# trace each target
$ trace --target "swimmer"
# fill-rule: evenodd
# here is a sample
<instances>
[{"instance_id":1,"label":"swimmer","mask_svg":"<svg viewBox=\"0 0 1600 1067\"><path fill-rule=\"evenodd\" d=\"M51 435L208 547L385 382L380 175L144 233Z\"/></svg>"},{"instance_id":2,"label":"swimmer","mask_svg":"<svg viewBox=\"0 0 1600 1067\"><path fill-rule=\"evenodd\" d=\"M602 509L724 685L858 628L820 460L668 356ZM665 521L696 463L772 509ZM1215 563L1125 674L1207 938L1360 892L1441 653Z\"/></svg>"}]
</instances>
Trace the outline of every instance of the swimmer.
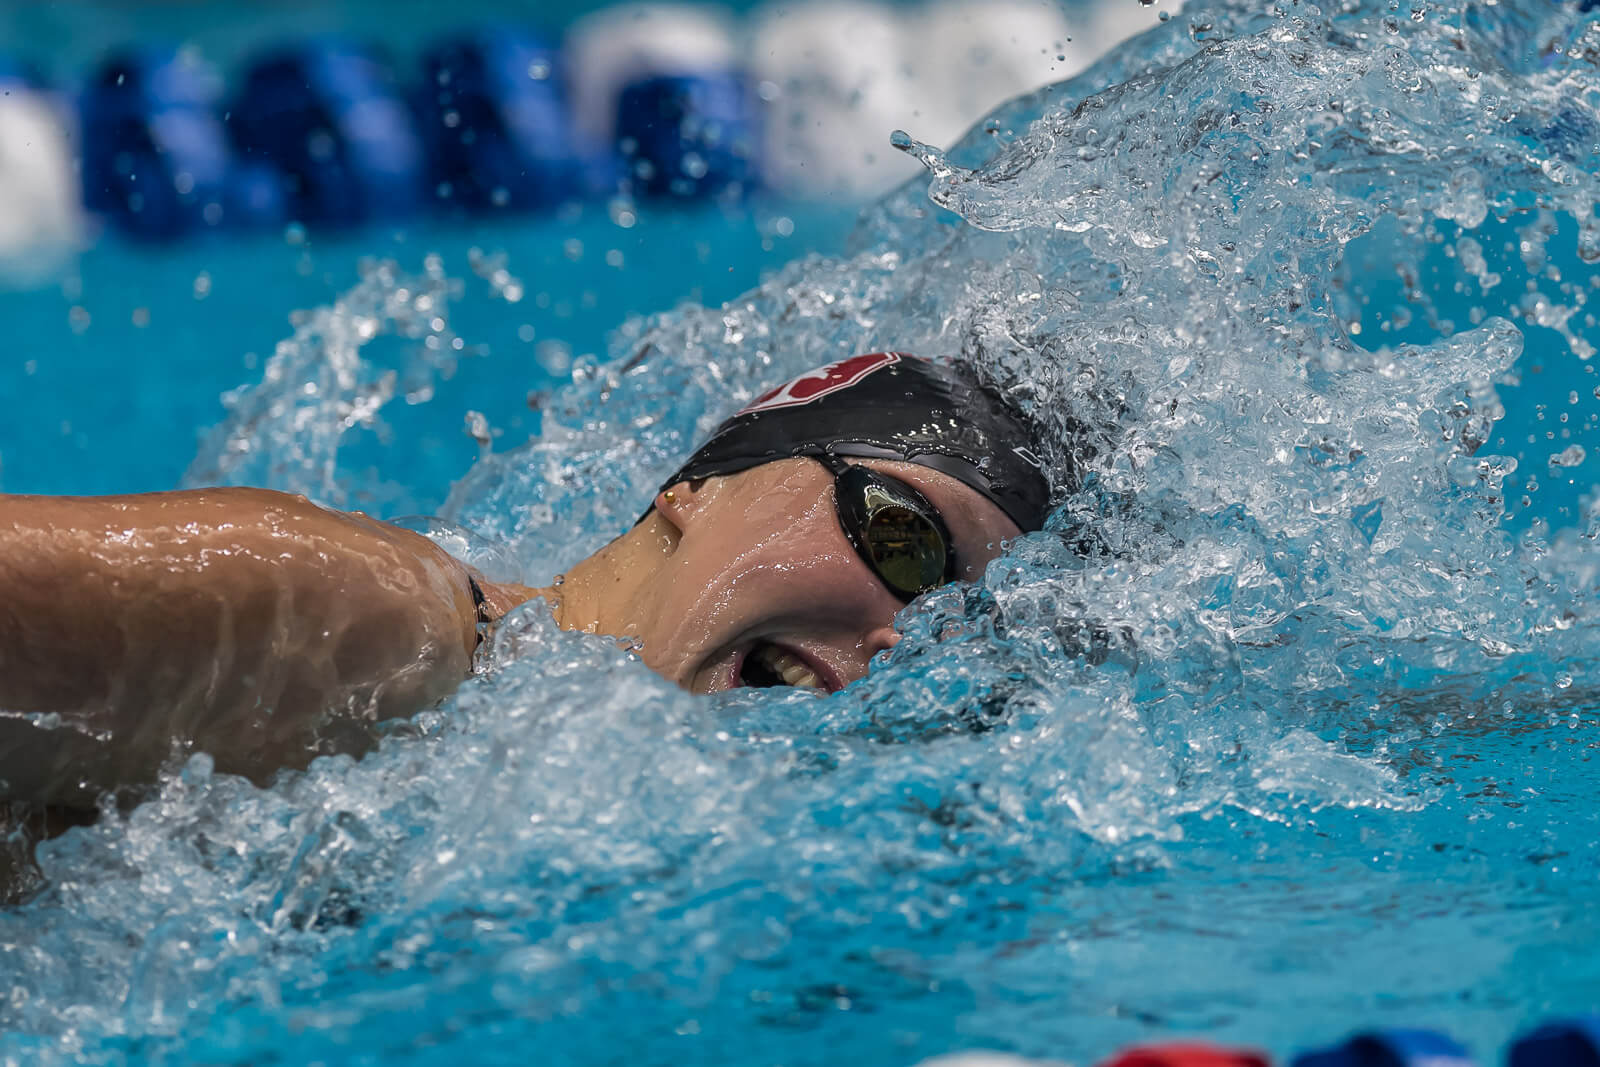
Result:
<instances>
[{"instance_id":1,"label":"swimmer","mask_svg":"<svg viewBox=\"0 0 1600 1067\"><path fill-rule=\"evenodd\" d=\"M915 597L950 581L975 581L1008 540L1043 525L1050 493L1021 414L965 370L901 354L876 352L822 367L771 390L724 423L663 486L637 524L545 588L489 582L419 535L356 513L339 513L280 492L227 488L103 498L0 497L0 800L86 809L109 790L151 782L172 756L209 752L217 770L258 780L323 753L360 751L371 744L373 723L412 714L447 695L468 674L487 627L518 604L543 597L561 628L629 639L649 668L694 693L780 684L834 692L866 674L872 656L895 645L894 616Z\"/></svg>"}]
</instances>

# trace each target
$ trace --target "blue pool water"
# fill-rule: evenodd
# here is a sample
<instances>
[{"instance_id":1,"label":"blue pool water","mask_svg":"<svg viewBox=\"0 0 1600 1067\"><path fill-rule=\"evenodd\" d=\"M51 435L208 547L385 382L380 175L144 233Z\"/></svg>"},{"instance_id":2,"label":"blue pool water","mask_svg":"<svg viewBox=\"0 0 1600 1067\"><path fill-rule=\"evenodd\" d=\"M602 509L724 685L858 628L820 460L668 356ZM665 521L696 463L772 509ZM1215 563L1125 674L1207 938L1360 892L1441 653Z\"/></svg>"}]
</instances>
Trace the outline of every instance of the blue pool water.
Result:
<instances>
[{"instance_id":1,"label":"blue pool water","mask_svg":"<svg viewBox=\"0 0 1600 1067\"><path fill-rule=\"evenodd\" d=\"M358 280L363 260L390 257L420 271L427 254L437 255L462 288L452 322L466 342L456 373L435 383L439 403L425 407L401 402L383 413L395 430L370 457L408 490L403 510L431 510L480 448L465 430L465 411L482 411L507 445L524 438L534 425L527 395L566 378L565 364L578 355L606 353L607 334L628 315L665 311L684 300L716 302L738 294L802 249L839 243L854 213L810 206L758 202L737 213L630 210L619 225L604 202L556 218L536 216L476 225L413 224L402 230L326 234L294 226L284 235L237 236L161 248L104 238L61 280L0 294L0 314L10 327L13 355L0 366L0 401L9 416L0 430L0 491L98 494L172 488L180 482L204 434L224 416L221 394L260 377L261 367L291 330L291 315L333 301ZM497 290L492 280L497 265L510 275ZM503 291L513 282L523 289L514 302Z\"/></svg>"},{"instance_id":2,"label":"blue pool water","mask_svg":"<svg viewBox=\"0 0 1600 1067\"><path fill-rule=\"evenodd\" d=\"M967 354L1055 425L1049 459L1087 438L1089 478L975 586L942 589L901 613L906 638L860 683L833 697L751 691L710 701L678 693L610 643L556 631L536 603L507 617L481 673L363 759L329 758L263 788L211 773L203 755L174 768L154 800L41 846L42 892L0 917L0 1052L17 1062L324 1063L906 1063L968 1047L1085 1063L1128 1041L1192 1034L1289 1052L1373 1023L1439 1026L1487 1059L1519 1027L1600 1003L1600 844L1594 670L1600 554L1587 490L1595 480L1594 295L1600 288L1600 20L1572 5L1395 3L1190 8L1069 83L1008 106L946 154L901 139L933 172L868 211L847 239L826 211L794 229L833 254L792 261L760 217L530 223L527 232L354 238L338 246L268 243L167 254L97 249L72 292L7 298L14 340L37 337L39 354L8 360L0 486L58 491L164 487L187 480L260 483L385 512L430 508L478 532L468 551L495 571L543 580L624 527L693 438L769 382L844 352L886 347ZM528 292L510 305L467 262L468 245L500 249ZM603 251L659 228L682 235L606 274ZM479 446L462 431L470 409L503 433L444 495ZM697 288L701 299L655 319L625 319ZM562 375L549 338L595 353ZM356 270L359 251L398 259ZM225 413L214 392L243 383Z\"/></svg>"}]
</instances>

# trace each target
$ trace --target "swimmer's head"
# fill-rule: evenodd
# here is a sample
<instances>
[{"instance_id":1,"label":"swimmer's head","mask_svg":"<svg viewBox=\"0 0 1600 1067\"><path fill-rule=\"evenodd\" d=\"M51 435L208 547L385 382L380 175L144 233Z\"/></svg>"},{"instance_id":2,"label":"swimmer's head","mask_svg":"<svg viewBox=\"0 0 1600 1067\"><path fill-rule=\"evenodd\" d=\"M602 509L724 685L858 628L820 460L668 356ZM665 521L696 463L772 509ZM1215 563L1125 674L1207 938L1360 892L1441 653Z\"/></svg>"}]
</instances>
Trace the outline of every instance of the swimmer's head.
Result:
<instances>
[{"instance_id":1,"label":"swimmer's head","mask_svg":"<svg viewBox=\"0 0 1600 1067\"><path fill-rule=\"evenodd\" d=\"M889 352L860 355L818 368L768 391L722 424L666 484L736 473L774 460L798 456L901 460L948 474L996 504L1023 532L1041 529L1048 510L1049 486L1035 452L1034 431L1022 414L996 391L981 384L963 364L939 364L911 355Z\"/></svg>"},{"instance_id":2,"label":"swimmer's head","mask_svg":"<svg viewBox=\"0 0 1600 1067\"><path fill-rule=\"evenodd\" d=\"M662 487L639 526L584 566L593 612L570 618L572 625L637 638L644 662L668 678L697 692L782 684L837 689L864 675L871 657L897 642L894 615L918 594L950 581L976 581L1009 539L1043 526L1050 489L1035 459L1029 423L1003 399L962 369L901 354L879 353L832 363L770 390L723 424ZM579 594L568 581L561 598Z\"/></svg>"}]
</instances>

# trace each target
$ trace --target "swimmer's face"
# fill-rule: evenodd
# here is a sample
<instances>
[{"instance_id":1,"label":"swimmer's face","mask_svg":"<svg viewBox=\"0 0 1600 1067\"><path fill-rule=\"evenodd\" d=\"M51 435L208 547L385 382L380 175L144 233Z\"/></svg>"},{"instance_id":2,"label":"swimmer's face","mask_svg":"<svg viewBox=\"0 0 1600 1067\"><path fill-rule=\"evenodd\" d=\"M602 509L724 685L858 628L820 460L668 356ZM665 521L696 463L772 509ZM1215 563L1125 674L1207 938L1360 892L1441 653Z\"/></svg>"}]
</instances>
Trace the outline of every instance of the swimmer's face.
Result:
<instances>
[{"instance_id":1,"label":"swimmer's face","mask_svg":"<svg viewBox=\"0 0 1600 1067\"><path fill-rule=\"evenodd\" d=\"M813 459L775 461L734 475L680 483L655 498L661 550L667 557L630 607L630 631L642 640L641 655L653 669L690 690L704 694L754 684L791 684L836 690L865 675L871 657L899 640L890 625L901 604L850 545L836 515L833 475ZM902 461L856 461L911 484L940 511L954 543L957 580L974 580L1019 530L995 505L954 478Z\"/></svg>"}]
</instances>

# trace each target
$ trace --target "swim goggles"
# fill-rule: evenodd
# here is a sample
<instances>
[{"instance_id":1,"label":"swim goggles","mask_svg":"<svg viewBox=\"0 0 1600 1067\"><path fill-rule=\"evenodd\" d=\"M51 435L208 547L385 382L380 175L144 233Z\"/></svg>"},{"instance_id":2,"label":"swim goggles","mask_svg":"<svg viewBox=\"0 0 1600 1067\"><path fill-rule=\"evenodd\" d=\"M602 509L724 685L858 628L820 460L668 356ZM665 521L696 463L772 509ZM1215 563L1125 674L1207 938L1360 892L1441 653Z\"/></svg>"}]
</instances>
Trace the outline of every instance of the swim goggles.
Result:
<instances>
[{"instance_id":1,"label":"swim goggles","mask_svg":"<svg viewBox=\"0 0 1600 1067\"><path fill-rule=\"evenodd\" d=\"M851 464L828 452L813 456L834 475L835 503L840 525L853 548L891 593L907 604L917 596L952 580L956 572L953 542L938 510L917 489L898 479L863 466Z\"/></svg>"}]
</instances>

